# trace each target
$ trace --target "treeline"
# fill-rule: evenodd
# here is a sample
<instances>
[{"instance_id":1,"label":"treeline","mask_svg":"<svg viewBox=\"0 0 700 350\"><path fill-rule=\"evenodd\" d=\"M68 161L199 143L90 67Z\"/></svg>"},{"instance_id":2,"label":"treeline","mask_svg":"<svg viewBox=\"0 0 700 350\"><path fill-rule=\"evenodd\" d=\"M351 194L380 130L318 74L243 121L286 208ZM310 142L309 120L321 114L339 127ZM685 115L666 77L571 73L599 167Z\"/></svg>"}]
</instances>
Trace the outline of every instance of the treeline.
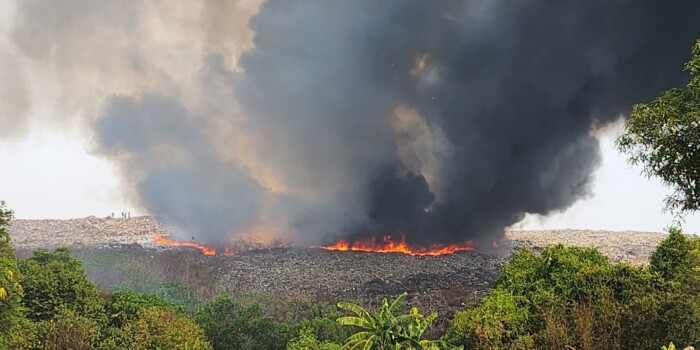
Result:
<instances>
[{"instance_id":1,"label":"treeline","mask_svg":"<svg viewBox=\"0 0 700 350\"><path fill-rule=\"evenodd\" d=\"M527 250L517 251L505 268L492 291L478 304L456 314L444 339L471 349L658 349L664 344L700 345L700 238L686 236L673 228L651 257L649 266L614 265L596 249L569 247L558 245L548 246L539 255Z\"/></svg>"}]
</instances>

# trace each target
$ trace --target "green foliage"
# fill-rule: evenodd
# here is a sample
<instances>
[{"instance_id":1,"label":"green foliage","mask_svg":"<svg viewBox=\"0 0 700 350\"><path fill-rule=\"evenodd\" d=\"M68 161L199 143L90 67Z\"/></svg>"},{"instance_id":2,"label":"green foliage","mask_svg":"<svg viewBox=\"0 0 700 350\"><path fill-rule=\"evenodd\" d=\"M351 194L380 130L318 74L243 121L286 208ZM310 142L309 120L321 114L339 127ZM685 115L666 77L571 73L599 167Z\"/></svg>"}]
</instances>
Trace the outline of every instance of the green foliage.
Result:
<instances>
[{"instance_id":1,"label":"green foliage","mask_svg":"<svg viewBox=\"0 0 700 350\"><path fill-rule=\"evenodd\" d=\"M495 287L480 304L456 314L445 340L477 349L504 349L561 348L568 346L578 349L651 349L670 341L687 344L697 343L700 339L700 297L698 239L686 237L676 230L672 230L651 258L651 267L634 267L627 264L612 265L597 250L589 248L574 248L555 245L545 248L539 256L525 249L517 252L505 268Z\"/></svg>"},{"instance_id":2,"label":"green foliage","mask_svg":"<svg viewBox=\"0 0 700 350\"><path fill-rule=\"evenodd\" d=\"M109 319L109 326L121 329L125 324L138 318L140 312L146 309L155 308L180 312L184 312L184 309L158 297L153 294L147 294L124 291L117 291L110 295L106 305L106 312Z\"/></svg>"},{"instance_id":3,"label":"green foliage","mask_svg":"<svg viewBox=\"0 0 700 350\"><path fill-rule=\"evenodd\" d=\"M456 344L462 344L468 349L502 349L507 347L527 349L533 347L532 337L528 335L527 328L530 312L526 306L527 300L522 297L515 297L509 292L497 289L484 299L484 303L479 307L472 307L455 315L451 327L445 337L446 341ZM523 347L510 347L510 344L523 344Z\"/></svg>"},{"instance_id":4,"label":"green foliage","mask_svg":"<svg viewBox=\"0 0 700 350\"><path fill-rule=\"evenodd\" d=\"M356 304L345 302L338 303L339 308L352 312L356 315L337 318L337 322L342 325L358 327L360 331L348 337L342 348L350 350L357 349L430 349L441 348L448 349L455 348L446 342L438 340L421 340L423 334L433 320L438 316L436 312L424 318L416 308L412 308L409 314L395 316L408 293L403 293L390 303L384 298L379 312L371 313Z\"/></svg>"},{"instance_id":5,"label":"green foliage","mask_svg":"<svg viewBox=\"0 0 700 350\"><path fill-rule=\"evenodd\" d=\"M512 261L505 268L496 285L500 288L513 291L513 295L523 295L534 301L545 301L554 298L577 301L596 297L605 292L597 288L601 286L605 286L611 266L607 258L594 248L566 247L560 244L546 247L539 257L525 250L516 253Z\"/></svg>"},{"instance_id":6,"label":"green foliage","mask_svg":"<svg viewBox=\"0 0 700 350\"><path fill-rule=\"evenodd\" d=\"M5 207L5 202L0 201L0 349L5 348L20 348L20 344L26 341L25 337L21 337L26 324L21 303L24 292L20 282L21 275L10 239L9 233L7 229L13 216L13 212Z\"/></svg>"},{"instance_id":7,"label":"green foliage","mask_svg":"<svg viewBox=\"0 0 700 350\"><path fill-rule=\"evenodd\" d=\"M110 294L105 307L107 315L109 321L107 326L104 330L102 340L98 348L101 350L131 349L137 346L146 346L142 343L136 344L139 339L133 339L134 334L143 337L157 338L158 334L133 332L134 324L138 324L143 321L143 314L146 312L156 312L153 310L158 310L158 312L170 312L184 317L184 308L162 299L154 294L139 293L128 291L117 291ZM177 330L163 330L161 329L154 332L177 332ZM160 340L155 340L152 342L160 344Z\"/></svg>"},{"instance_id":8,"label":"green foliage","mask_svg":"<svg viewBox=\"0 0 700 350\"><path fill-rule=\"evenodd\" d=\"M95 349L98 341L99 333L99 325L93 320L87 317L79 315L72 311L64 309L58 312L54 318L47 320L42 320L37 323L37 336L41 349L46 350L61 350L65 349L82 350L91 350Z\"/></svg>"},{"instance_id":9,"label":"green foliage","mask_svg":"<svg viewBox=\"0 0 700 350\"><path fill-rule=\"evenodd\" d=\"M631 164L639 164L643 166L643 171L646 175L659 177L665 184L673 188L673 194L666 199L665 208L680 212L698 210L700 205L700 39L694 46L691 59L684 68L689 72L691 79L686 88L677 88L666 91L649 104L638 104L633 107L630 119L625 122L625 131L617 141L618 149L627 154Z\"/></svg>"},{"instance_id":10,"label":"green foliage","mask_svg":"<svg viewBox=\"0 0 700 350\"><path fill-rule=\"evenodd\" d=\"M280 324L273 318L263 313L261 306L257 303L245 306L232 300L228 295L219 295L210 302L206 304L197 312L196 319L197 323L203 328L206 335L211 341L215 349L219 350L238 349L265 350L284 349L289 337L284 325Z\"/></svg>"},{"instance_id":11,"label":"green foliage","mask_svg":"<svg viewBox=\"0 0 700 350\"><path fill-rule=\"evenodd\" d=\"M35 251L33 257L20 261L19 267L23 277L20 282L24 289L23 305L27 308L29 318L34 321L51 319L58 315L59 311L65 310L94 319L100 319L106 321L100 293L94 283L89 280L85 274L81 262L71 257L67 248L58 248L53 253L42 249Z\"/></svg>"},{"instance_id":12,"label":"green foliage","mask_svg":"<svg viewBox=\"0 0 700 350\"><path fill-rule=\"evenodd\" d=\"M314 329L310 328L302 328L299 333L298 337L291 340L287 345L287 350L339 350L341 347L341 345L330 342L319 342L314 333Z\"/></svg>"},{"instance_id":13,"label":"green foliage","mask_svg":"<svg viewBox=\"0 0 700 350\"><path fill-rule=\"evenodd\" d=\"M650 258L650 268L652 272L656 272L663 278L667 280L672 280L685 283L695 283L698 279L698 267L700 267L700 239L686 237L679 229L673 228L669 230L669 236L663 241L659 245Z\"/></svg>"},{"instance_id":14,"label":"green foliage","mask_svg":"<svg viewBox=\"0 0 700 350\"><path fill-rule=\"evenodd\" d=\"M312 331L315 338L322 342L341 343L354 332L348 327L344 327L335 321L344 314L334 305L326 303L309 304L300 314L301 318L297 320L300 330L306 329Z\"/></svg>"},{"instance_id":15,"label":"green foliage","mask_svg":"<svg viewBox=\"0 0 700 350\"><path fill-rule=\"evenodd\" d=\"M4 201L0 201L0 256L7 258L14 259L15 257L14 249L12 247L10 238L9 233L7 229L14 214L11 210L7 209Z\"/></svg>"},{"instance_id":16,"label":"green foliage","mask_svg":"<svg viewBox=\"0 0 700 350\"><path fill-rule=\"evenodd\" d=\"M135 350L154 350L161 349L184 350L211 350L212 346L204 335L204 331L191 319L181 313L175 311L153 307L139 312L139 317L126 323L123 330L130 340L130 344L129 348Z\"/></svg>"},{"instance_id":17,"label":"green foliage","mask_svg":"<svg viewBox=\"0 0 700 350\"><path fill-rule=\"evenodd\" d=\"M97 350L111 350L132 349L132 340L129 335L125 333L123 329L119 328L111 327L107 327L102 330L102 336L100 342L98 343ZM132 322L133 320L128 321Z\"/></svg>"}]
</instances>

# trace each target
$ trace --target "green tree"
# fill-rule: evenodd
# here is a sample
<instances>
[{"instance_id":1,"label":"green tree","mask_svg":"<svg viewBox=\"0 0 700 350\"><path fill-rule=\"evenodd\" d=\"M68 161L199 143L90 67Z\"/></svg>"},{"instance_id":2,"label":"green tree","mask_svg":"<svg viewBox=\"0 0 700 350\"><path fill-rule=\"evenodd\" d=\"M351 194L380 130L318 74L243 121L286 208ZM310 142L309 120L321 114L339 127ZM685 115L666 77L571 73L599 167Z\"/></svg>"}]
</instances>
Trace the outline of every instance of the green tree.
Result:
<instances>
[{"instance_id":1,"label":"green tree","mask_svg":"<svg viewBox=\"0 0 700 350\"><path fill-rule=\"evenodd\" d=\"M651 259L651 266L612 265L597 249L568 247L561 245L547 246L539 255L526 249L516 252L504 269L495 287L479 304L455 315L445 340L474 349L500 349L563 348L567 345L577 349L651 349L672 341L677 344L696 344L700 337L700 239L683 235L679 230L671 230L669 236L660 243Z\"/></svg>"},{"instance_id":2,"label":"green tree","mask_svg":"<svg viewBox=\"0 0 700 350\"><path fill-rule=\"evenodd\" d=\"M664 279L686 284L696 281L700 278L698 268L700 265L700 239L687 237L683 234L680 229L675 228L671 228L667 238L660 242L650 259L650 270L659 274Z\"/></svg>"},{"instance_id":3,"label":"green tree","mask_svg":"<svg viewBox=\"0 0 700 350\"><path fill-rule=\"evenodd\" d=\"M529 349L534 348L534 342L531 335L527 333L528 322L530 318L530 310L524 306L528 300L522 297L515 297L509 292L498 289L494 289L484 300L482 305L469 308L456 314L444 339L450 343L463 345L469 349ZM513 344L522 344L522 346Z\"/></svg>"},{"instance_id":4,"label":"green tree","mask_svg":"<svg viewBox=\"0 0 700 350\"><path fill-rule=\"evenodd\" d=\"M308 329L312 330L316 339L321 342L341 343L351 335L353 330L349 327L342 326L335 321L344 314L335 305L322 302L309 305L304 309L299 311L297 323L301 329Z\"/></svg>"},{"instance_id":5,"label":"green tree","mask_svg":"<svg viewBox=\"0 0 700 350\"><path fill-rule=\"evenodd\" d=\"M128 291L117 291L110 294L106 304L106 311L109 321L109 326L117 328L121 328L127 323L138 318L141 311L155 307L184 313L184 308L162 299L154 294L139 293Z\"/></svg>"},{"instance_id":6,"label":"green tree","mask_svg":"<svg viewBox=\"0 0 700 350\"><path fill-rule=\"evenodd\" d=\"M90 281L84 272L82 262L71 257L70 252L65 248L59 248L52 252L41 249L35 251L33 257L20 261L19 267L22 274L21 283L24 289L23 305L27 308L27 314L30 319L35 321L52 319L64 310L75 312L78 315L87 317L105 324L106 318L100 293L94 282Z\"/></svg>"},{"instance_id":7,"label":"green tree","mask_svg":"<svg viewBox=\"0 0 700 350\"><path fill-rule=\"evenodd\" d=\"M212 342L214 349L219 350L249 349L254 350L267 350L284 349L289 339L285 327L273 318L265 314L257 303L247 306L241 304L233 300L227 295L219 295L210 302L206 304L197 312L196 321L204 330L206 335Z\"/></svg>"},{"instance_id":8,"label":"green tree","mask_svg":"<svg viewBox=\"0 0 700 350\"><path fill-rule=\"evenodd\" d=\"M352 312L357 316L340 317L337 322L342 325L358 327L362 330L348 337L342 349L352 350L357 349L377 350L402 349L444 349L455 348L442 340L425 340L421 339L424 332L437 316L435 312L424 318L416 308L412 308L409 314L395 316L408 293L403 293L391 303L384 297L380 312L372 314L357 304L346 302L337 303L339 308Z\"/></svg>"},{"instance_id":9,"label":"green tree","mask_svg":"<svg viewBox=\"0 0 700 350\"><path fill-rule=\"evenodd\" d=\"M20 303L23 295L23 291L19 282L19 271L14 251L7 228L10 224L13 214L11 210L5 208L5 202L0 200L0 320L5 321L20 313ZM7 322L0 322L0 334L10 324Z\"/></svg>"},{"instance_id":10,"label":"green tree","mask_svg":"<svg viewBox=\"0 0 700 350\"><path fill-rule=\"evenodd\" d=\"M130 344L129 349L136 350L158 350L162 349L177 350L211 350L212 346L206 337L203 330L191 319L179 312L156 307L152 307L144 310L139 313L139 317L126 323L123 330L130 340Z\"/></svg>"},{"instance_id":11,"label":"green tree","mask_svg":"<svg viewBox=\"0 0 700 350\"><path fill-rule=\"evenodd\" d=\"M0 200L0 349L5 348L21 348L20 343L27 341L27 337L21 335L29 335L29 327L25 326L28 321L24 318L21 302L24 294L20 281L21 277L14 251L12 246L8 229L11 220L13 216L13 212L5 207L5 202Z\"/></svg>"},{"instance_id":12,"label":"green tree","mask_svg":"<svg viewBox=\"0 0 700 350\"><path fill-rule=\"evenodd\" d=\"M75 312L63 309L53 319L37 321L37 336L41 349L46 350L61 350L65 349L78 350L91 350L95 349L98 341L100 327L95 321L87 317L78 315Z\"/></svg>"},{"instance_id":13,"label":"green tree","mask_svg":"<svg viewBox=\"0 0 700 350\"><path fill-rule=\"evenodd\" d=\"M617 141L618 148L628 155L630 163L643 165L643 174L650 176L656 176L673 189L673 193L665 201L665 208L677 212L694 211L700 209L700 39L694 46L691 60L684 66L690 75L690 80L686 88L675 88L664 92L649 104L640 103L634 106L630 117L625 124L625 131Z\"/></svg>"},{"instance_id":14,"label":"green tree","mask_svg":"<svg viewBox=\"0 0 700 350\"><path fill-rule=\"evenodd\" d=\"M298 337L293 339L288 342L287 346L287 350L339 350L341 347L341 345L330 342L324 342L320 341L316 338L314 329L310 328L301 328L300 332Z\"/></svg>"}]
</instances>

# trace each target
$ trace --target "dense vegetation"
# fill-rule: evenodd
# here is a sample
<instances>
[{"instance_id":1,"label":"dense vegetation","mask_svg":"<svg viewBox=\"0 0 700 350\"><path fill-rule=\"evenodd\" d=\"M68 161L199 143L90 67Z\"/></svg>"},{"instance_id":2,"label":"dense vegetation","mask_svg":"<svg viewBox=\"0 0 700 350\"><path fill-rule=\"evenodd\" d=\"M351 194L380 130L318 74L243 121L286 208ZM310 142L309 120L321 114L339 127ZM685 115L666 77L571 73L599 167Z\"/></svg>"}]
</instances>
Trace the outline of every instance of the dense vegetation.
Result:
<instances>
[{"instance_id":1,"label":"dense vegetation","mask_svg":"<svg viewBox=\"0 0 700 350\"><path fill-rule=\"evenodd\" d=\"M567 346L577 349L657 349L671 341L677 344L695 345L700 343L700 238L683 236L680 231L673 229L652 255L650 266L637 267L626 264L612 265L597 249L568 247L557 245L547 247L539 255L525 249L517 252L505 268L495 287L481 303L455 315L451 328L444 339L469 349L563 349Z\"/></svg>"}]
</instances>

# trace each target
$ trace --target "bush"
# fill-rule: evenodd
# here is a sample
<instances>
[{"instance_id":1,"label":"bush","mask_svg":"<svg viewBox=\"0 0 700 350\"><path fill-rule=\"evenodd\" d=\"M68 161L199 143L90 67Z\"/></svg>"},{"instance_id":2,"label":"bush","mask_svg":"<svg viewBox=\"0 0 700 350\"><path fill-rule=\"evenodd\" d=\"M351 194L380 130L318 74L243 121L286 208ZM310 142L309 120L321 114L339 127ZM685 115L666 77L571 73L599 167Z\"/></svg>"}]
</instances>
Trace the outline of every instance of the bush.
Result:
<instances>
[{"instance_id":1,"label":"bush","mask_svg":"<svg viewBox=\"0 0 700 350\"><path fill-rule=\"evenodd\" d=\"M139 317L126 323L123 330L126 335L130 339L131 343L129 348L135 350L152 350L161 349L184 350L211 350L212 346L206 338L203 330L194 321L183 314L175 311L153 307L144 310L139 313Z\"/></svg>"},{"instance_id":2,"label":"bush","mask_svg":"<svg viewBox=\"0 0 700 350\"><path fill-rule=\"evenodd\" d=\"M302 328L299 333L298 337L293 339L289 342L287 346L287 350L337 350L341 349L341 345L335 343L329 342L321 342L316 338L314 329L310 328Z\"/></svg>"},{"instance_id":3,"label":"bush","mask_svg":"<svg viewBox=\"0 0 700 350\"><path fill-rule=\"evenodd\" d=\"M27 321L24 316L21 303L24 293L23 289L20 282L21 275L7 229L10 221L13 215L13 212L5 208L5 203L0 200L0 349L5 348L13 348L18 349L23 347L28 340L24 335L28 335Z\"/></svg>"},{"instance_id":4,"label":"bush","mask_svg":"<svg viewBox=\"0 0 700 350\"><path fill-rule=\"evenodd\" d=\"M480 307L475 306L464 311L457 313L452 321L452 325L445 337L446 342L464 345L466 349L502 349L506 348L521 349L532 348L532 337L528 335L527 328L530 312L528 308L523 305L528 301L522 297L515 297L510 293L497 288L487 296ZM511 347L510 344L522 344L523 347Z\"/></svg>"},{"instance_id":5,"label":"bush","mask_svg":"<svg viewBox=\"0 0 700 350\"><path fill-rule=\"evenodd\" d=\"M304 329L313 331L314 338L321 342L341 343L354 332L353 330L339 324L335 321L344 314L334 305L323 302L314 304L306 305L305 309L300 311L297 322L299 327L299 332Z\"/></svg>"},{"instance_id":6,"label":"bush","mask_svg":"<svg viewBox=\"0 0 700 350\"><path fill-rule=\"evenodd\" d=\"M700 240L683 236L678 230L671 230L668 237L661 243L652 257L650 267L634 267L627 264L612 265L600 252L591 248L575 248L558 245L549 246L538 255L526 250L517 252L506 266L495 287L480 304L456 314L446 336L446 340L472 348L481 349L562 348L568 345L578 349L650 349L669 342L692 344L700 341L700 248Z\"/></svg>"},{"instance_id":7,"label":"bush","mask_svg":"<svg viewBox=\"0 0 700 350\"><path fill-rule=\"evenodd\" d=\"M38 340L43 350L61 350L65 349L80 350L95 350L99 335L99 327L95 321L71 311L63 309L57 313L53 319L39 321L36 326Z\"/></svg>"},{"instance_id":8,"label":"bush","mask_svg":"<svg viewBox=\"0 0 700 350\"><path fill-rule=\"evenodd\" d=\"M595 298L601 294L607 293L605 289L609 280L609 274L612 267L607 258L594 248L567 247L560 244L550 246L544 249L539 257L526 250L518 251L506 267L496 283L496 288L512 291L513 295L521 295L535 302L542 298L544 302L552 298L559 298L564 300L579 301Z\"/></svg>"},{"instance_id":9,"label":"bush","mask_svg":"<svg viewBox=\"0 0 700 350\"><path fill-rule=\"evenodd\" d=\"M168 310L184 312L184 309L160 298L153 294L147 294L124 291L118 291L112 293L109 297L106 305L106 309L110 327L120 328L125 324L137 318L143 310L155 307Z\"/></svg>"},{"instance_id":10,"label":"bush","mask_svg":"<svg viewBox=\"0 0 700 350\"><path fill-rule=\"evenodd\" d=\"M219 350L238 349L265 350L284 349L287 342L290 338L288 328L284 325L279 323L273 318L264 314L258 303L247 306L242 305L234 301L227 295L219 295L210 302L206 304L197 312L196 319L197 323L203 328L206 335L212 342L215 349Z\"/></svg>"},{"instance_id":11,"label":"bush","mask_svg":"<svg viewBox=\"0 0 700 350\"><path fill-rule=\"evenodd\" d=\"M97 349L100 350L111 350L132 349L132 340L129 335L125 333L123 329L119 328L112 327L108 327L102 330L102 338L99 343Z\"/></svg>"},{"instance_id":12,"label":"bush","mask_svg":"<svg viewBox=\"0 0 700 350\"><path fill-rule=\"evenodd\" d=\"M71 257L67 248L58 248L53 253L42 249L35 251L33 257L20 261L19 267L23 277L20 282L24 289L23 305L27 308L29 318L35 321L54 319L60 311L68 311L97 320L106 321L100 293L95 284L88 279L84 272L81 262Z\"/></svg>"},{"instance_id":13,"label":"bush","mask_svg":"<svg viewBox=\"0 0 700 350\"><path fill-rule=\"evenodd\" d=\"M650 258L650 270L658 274L663 278L669 281L674 281L680 284L697 284L698 278L698 271L697 269L700 265L700 239L686 237L679 229L673 228L669 230L669 236L661 242Z\"/></svg>"}]
</instances>

